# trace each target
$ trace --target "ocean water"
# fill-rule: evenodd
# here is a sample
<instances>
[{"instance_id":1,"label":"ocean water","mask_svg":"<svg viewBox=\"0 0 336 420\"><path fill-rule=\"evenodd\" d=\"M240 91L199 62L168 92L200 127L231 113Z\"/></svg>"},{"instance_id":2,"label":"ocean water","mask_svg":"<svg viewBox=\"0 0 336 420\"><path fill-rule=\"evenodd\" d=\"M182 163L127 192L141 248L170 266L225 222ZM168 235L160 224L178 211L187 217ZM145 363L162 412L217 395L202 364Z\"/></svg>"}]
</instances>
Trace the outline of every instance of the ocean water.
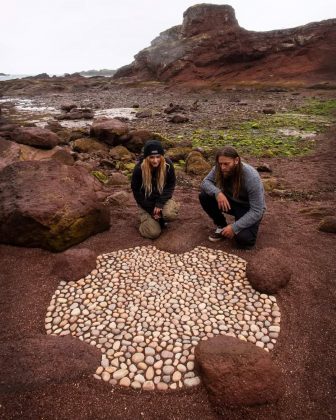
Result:
<instances>
[{"instance_id":1,"label":"ocean water","mask_svg":"<svg viewBox=\"0 0 336 420\"><path fill-rule=\"evenodd\" d=\"M19 74L21 75L12 75L0 76L0 81L4 81L9 80L19 79L31 76L33 75L23 74Z\"/></svg>"}]
</instances>

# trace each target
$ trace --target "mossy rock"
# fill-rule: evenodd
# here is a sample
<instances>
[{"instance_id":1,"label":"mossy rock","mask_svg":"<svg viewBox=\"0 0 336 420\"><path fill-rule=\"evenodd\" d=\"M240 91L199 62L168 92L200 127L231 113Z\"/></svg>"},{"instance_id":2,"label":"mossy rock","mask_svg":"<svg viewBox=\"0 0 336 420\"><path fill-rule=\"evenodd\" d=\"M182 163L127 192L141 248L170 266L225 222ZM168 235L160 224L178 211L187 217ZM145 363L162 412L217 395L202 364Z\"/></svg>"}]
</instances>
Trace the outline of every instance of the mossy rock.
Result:
<instances>
[{"instance_id":1,"label":"mossy rock","mask_svg":"<svg viewBox=\"0 0 336 420\"><path fill-rule=\"evenodd\" d=\"M184 161L192 150L192 148L190 147L173 147L168 150L165 155L169 158L174 162Z\"/></svg>"},{"instance_id":2,"label":"mossy rock","mask_svg":"<svg viewBox=\"0 0 336 420\"><path fill-rule=\"evenodd\" d=\"M112 148L109 153L112 158L113 159L119 161L128 162L134 160L134 155L125 147L121 145L119 145L117 146Z\"/></svg>"},{"instance_id":3,"label":"mossy rock","mask_svg":"<svg viewBox=\"0 0 336 420\"><path fill-rule=\"evenodd\" d=\"M268 178L262 179L262 180L264 187L265 191L270 192L274 190L275 189L279 189L280 185L280 184L279 180L273 177Z\"/></svg>"},{"instance_id":4,"label":"mossy rock","mask_svg":"<svg viewBox=\"0 0 336 420\"><path fill-rule=\"evenodd\" d=\"M188 156L186 162L186 171L188 174L199 175L203 175L207 174L210 170L211 169L211 165L206 161L201 153L196 151L192 151Z\"/></svg>"},{"instance_id":5,"label":"mossy rock","mask_svg":"<svg viewBox=\"0 0 336 420\"><path fill-rule=\"evenodd\" d=\"M74 151L81 153L91 153L99 151L108 152L109 149L107 145L92 138L81 138L76 140L75 140L72 145Z\"/></svg>"}]
</instances>

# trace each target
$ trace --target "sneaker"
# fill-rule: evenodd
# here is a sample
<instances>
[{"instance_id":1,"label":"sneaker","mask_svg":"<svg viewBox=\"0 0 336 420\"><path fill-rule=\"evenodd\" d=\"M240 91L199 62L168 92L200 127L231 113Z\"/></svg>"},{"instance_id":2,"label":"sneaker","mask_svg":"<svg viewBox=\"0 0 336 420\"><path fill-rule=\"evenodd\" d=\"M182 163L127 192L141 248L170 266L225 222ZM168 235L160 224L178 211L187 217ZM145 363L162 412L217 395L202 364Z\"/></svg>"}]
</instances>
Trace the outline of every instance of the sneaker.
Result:
<instances>
[{"instance_id":1,"label":"sneaker","mask_svg":"<svg viewBox=\"0 0 336 420\"><path fill-rule=\"evenodd\" d=\"M216 242L224 239L224 237L221 233L224 228L222 227L217 226L217 227L214 232L210 235L209 235L208 239L212 242Z\"/></svg>"}]
</instances>

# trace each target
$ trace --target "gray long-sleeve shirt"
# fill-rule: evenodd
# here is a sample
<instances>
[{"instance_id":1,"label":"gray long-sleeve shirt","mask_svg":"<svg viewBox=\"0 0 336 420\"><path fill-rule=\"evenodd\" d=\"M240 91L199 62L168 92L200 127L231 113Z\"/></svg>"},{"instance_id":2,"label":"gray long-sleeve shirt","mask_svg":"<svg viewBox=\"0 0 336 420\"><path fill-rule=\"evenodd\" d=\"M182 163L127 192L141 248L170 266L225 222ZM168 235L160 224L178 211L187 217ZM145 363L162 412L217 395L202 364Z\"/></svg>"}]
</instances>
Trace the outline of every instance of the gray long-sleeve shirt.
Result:
<instances>
[{"instance_id":1,"label":"gray long-sleeve shirt","mask_svg":"<svg viewBox=\"0 0 336 420\"><path fill-rule=\"evenodd\" d=\"M266 208L264 192L264 188L260 176L256 169L246 163L242 163L243 179L241 190L238 197L234 198L232 194L232 188L225 188L225 192L216 186L215 177L215 167L210 171L201 184L201 190L211 196L217 197L219 192L223 192L228 199L242 205L248 209L245 215L239 219L239 220L232 224L233 229L236 234L245 229L253 225L261 219Z\"/></svg>"}]
</instances>

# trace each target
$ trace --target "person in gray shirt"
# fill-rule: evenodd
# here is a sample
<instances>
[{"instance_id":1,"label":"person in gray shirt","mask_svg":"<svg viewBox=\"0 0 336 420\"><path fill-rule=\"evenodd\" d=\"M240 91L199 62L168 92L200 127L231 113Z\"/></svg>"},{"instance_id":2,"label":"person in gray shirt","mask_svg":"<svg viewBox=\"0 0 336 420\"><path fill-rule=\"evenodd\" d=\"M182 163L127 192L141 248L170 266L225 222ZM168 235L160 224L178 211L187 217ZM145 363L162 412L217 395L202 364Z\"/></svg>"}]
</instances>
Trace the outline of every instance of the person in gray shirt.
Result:
<instances>
[{"instance_id":1,"label":"person in gray shirt","mask_svg":"<svg viewBox=\"0 0 336 420\"><path fill-rule=\"evenodd\" d=\"M203 208L213 221L216 226L214 233L208 239L214 242L226 238L231 239L235 238L237 245L241 248L249 248L254 246L256 241L259 225L266 209L263 184L257 170L242 161L238 153L234 147L230 146L226 146L217 153L216 158L216 164L202 182L199 198L201 204ZM235 217L235 222L228 225L224 213L230 214Z\"/></svg>"}]
</instances>

